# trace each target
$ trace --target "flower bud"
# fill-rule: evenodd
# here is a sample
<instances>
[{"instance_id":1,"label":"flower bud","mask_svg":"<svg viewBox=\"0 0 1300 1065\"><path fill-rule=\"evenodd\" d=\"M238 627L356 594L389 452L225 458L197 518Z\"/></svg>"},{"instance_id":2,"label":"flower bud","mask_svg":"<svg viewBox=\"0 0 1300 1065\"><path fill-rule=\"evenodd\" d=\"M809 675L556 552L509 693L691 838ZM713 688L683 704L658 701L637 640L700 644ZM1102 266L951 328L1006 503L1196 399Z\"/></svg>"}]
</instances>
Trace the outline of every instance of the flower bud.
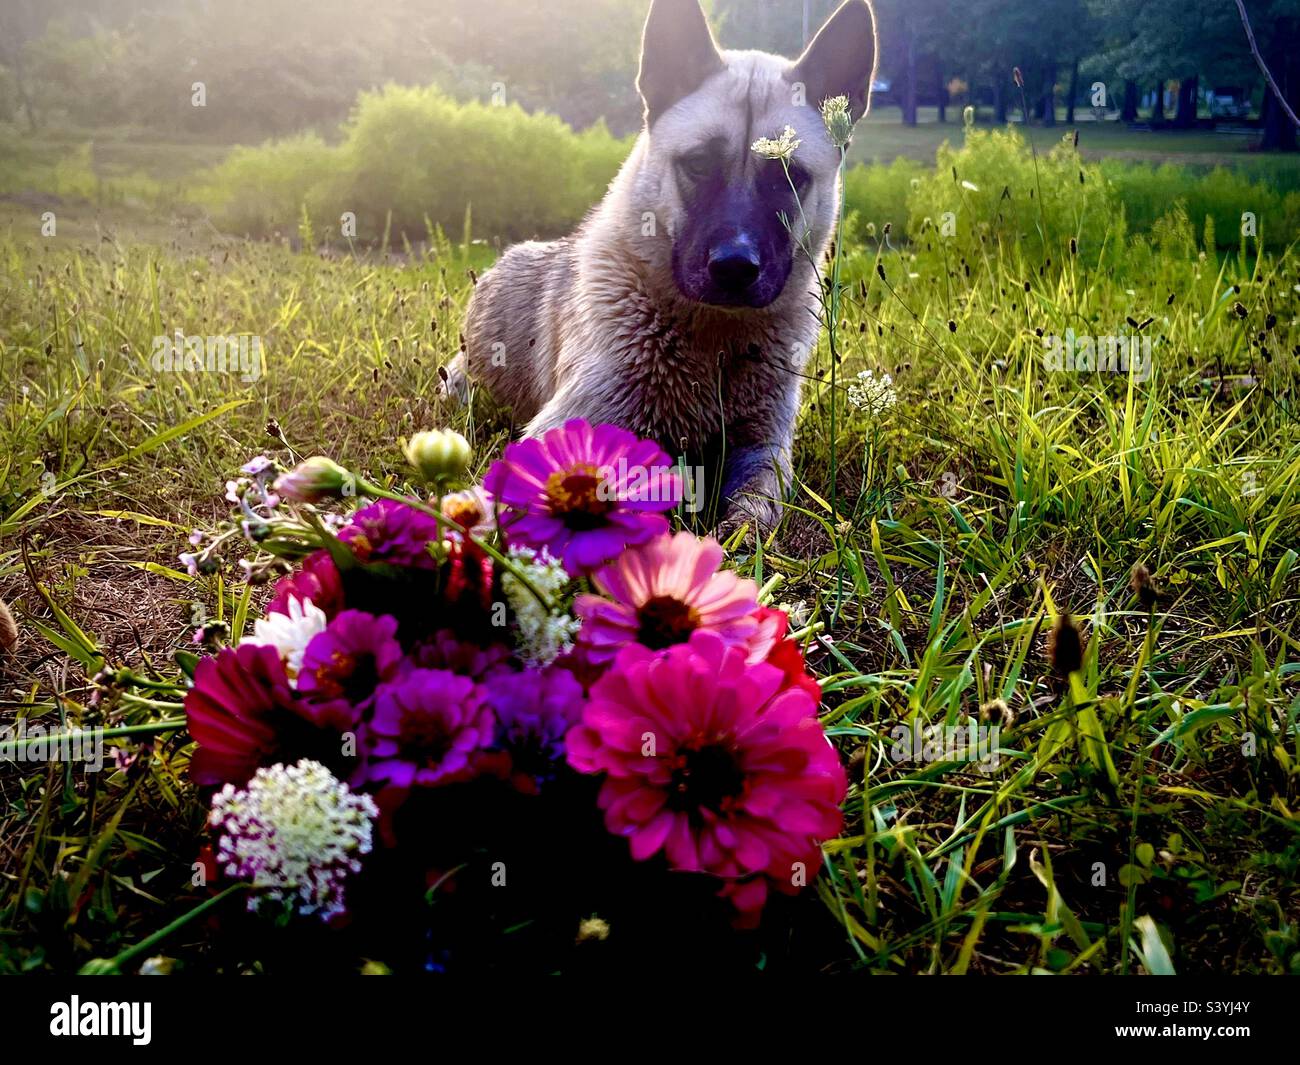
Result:
<instances>
[{"instance_id":1,"label":"flower bud","mask_svg":"<svg viewBox=\"0 0 1300 1065\"><path fill-rule=\"evenodd\" d=\"M273 490L285 498L306 503L316 503L328 498L341 496L347 494L347 487L354 484L354 479L349 472L325 456L314 456L301 463L292 470L276 479Z\"/></svg>"},{"instance_id":2,"label":"flower bud","mask_svg":"<svg viewBox=\"0 0 1300 1065\"><path fill-rule=\"evenodd\" d=\"M471 447L464 436L452 430L431 430L416 433L408 441L405 447L405 455L413 467L428 481L437 482L462 478L467 471L472 457Z\"/></svg>"},{"instance_id":3,"label":"flower bud","mask_svg":"<svg viewBox=\"0 0 1300 1065\"><path fill-rule=\"evenodd\" d=\"M821 107L821 114L832 143L837 148L846 147L851 139L855 123L851 116L848 97L841 95L823 100Z\"/></svg>"}]
</instances>

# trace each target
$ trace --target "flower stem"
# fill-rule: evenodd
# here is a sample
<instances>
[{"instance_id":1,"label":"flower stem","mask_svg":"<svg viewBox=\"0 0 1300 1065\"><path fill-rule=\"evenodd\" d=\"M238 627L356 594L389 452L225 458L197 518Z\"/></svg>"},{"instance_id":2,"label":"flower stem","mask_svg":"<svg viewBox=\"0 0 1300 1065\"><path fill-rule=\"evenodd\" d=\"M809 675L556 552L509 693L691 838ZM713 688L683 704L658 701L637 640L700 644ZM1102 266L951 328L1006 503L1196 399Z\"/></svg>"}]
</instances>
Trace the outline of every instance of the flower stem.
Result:
<instances>
[{"instance_id":1,"label":"flower stem","mask_svg":"<svg viewBox=\"0 0 1300 1065\"><path fill-rule=\"evenodd\" d=\"M197 917L213 909L228 897L238 891L251 889L252 884L241 882L232 885L206 900L133 946L108 959L93 959L81 968L79 975L118 975L124 967L140 956L148 952L164 939Z\"/></svg>"},{"instance_id":2,"label":"flower stem","mask_svg":"<svg viewBox=\"0 0 1300 1065\"><path fill-rule=\"evenodd\" d=\"M459 523L421 501L380 487L361 478L357 478L358 490L375 498L382 498L412 506L431 516L442 526L447 526L459 533L486 553L496 562L511 571L522 586L549 612L556 610L550 599L535 586L517 564L493 545L476 536Z\"/></svg>"},{"instance_id":3,"label":"flower stem","mask_svg":"<svg viewBox=\"0 0 1300 1065\"><path fill-rule=\"evenodd\" d=\"M93 728L74 729L36 737L0 742L0 761L10 760L21 751L25 751L37 746L46 746L79 736L106 739L135 735L147 735L180 729L186 726L187 718L172 718L159 721L127 726L121 726L100 730Z\"/></svg>"}]
</instances>

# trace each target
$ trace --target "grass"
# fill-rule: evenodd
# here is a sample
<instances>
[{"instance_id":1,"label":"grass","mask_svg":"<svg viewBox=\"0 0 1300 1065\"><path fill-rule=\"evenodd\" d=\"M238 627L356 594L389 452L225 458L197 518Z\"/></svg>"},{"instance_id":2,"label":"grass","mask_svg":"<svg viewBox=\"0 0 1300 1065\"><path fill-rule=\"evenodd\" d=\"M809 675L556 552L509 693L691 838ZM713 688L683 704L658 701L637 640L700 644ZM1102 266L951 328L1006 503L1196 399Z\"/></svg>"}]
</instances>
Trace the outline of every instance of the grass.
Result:
<instances>
[{"instance_id":1,"label":"grass","mask_svg":"<svg viewBox=\"0 0 1300 1065\"><path fill-rule=\"evenodd\" d=\"M810 617L808 656L825 683L824 722L851 769L845 832L829 844L815 892L834 932L807 963L821 969L943 973L1300 972L1300 732L1300 648L1295 532L1300 514L1300 429L1296 409L1300 253L1220 255L1175 214L1155 236L1130 240L1118 270L1070 254L1067 232L1028 232L957 257L938 239L898 249L882 237L844 247L835 394L825 349L807 386L786 520L766 545L731 544L738 567ZM13 203L0 243L0 486L0 596L14 608L23 637L4 660L3 721L133 727L176 712L155 700L97 692L91 678L105 666L168 679L196 617L241 618L265 594L230 571L192 580L174 562L188 531L222 514L221 484L251 453L324 452L395 483L405 477L397 438L417 428L451 424L468 435L484 468L509 432L484 406L450 410L435 396L438 366L453 356L481 247L443 241L410 256L325 256L224 237L199 224L119 204L98 215L72 206L57 238L35 237L29 207ZM182 735L113 739L124 760L100 775L56 763L0 767L0 971L66 971L139 942L202 899L189 880L204 818L186 778ZM149 369L151 338L178 330L188 334L251 332L263 337L267 372L255 383L210 373L160 374ZM895 760L898 727L963 724L1000 699L1012 717L990 774L957 760ZM1116 373L1048 373L1043 335L1150 335L1155 369L1148 380ZM1054 619L1068 608L1087 634L1081 671L1057 676L1044 643ZM847 404L843 385L864 368L892 374L898 403L873 418ZM195 923L159 948L194 971L212 967L215 933ZM1130 570L1144 563L1160 592L1148 609L1130 589ZM258 969L254 956L225 971Z\"/></svg>"}]
</instances>

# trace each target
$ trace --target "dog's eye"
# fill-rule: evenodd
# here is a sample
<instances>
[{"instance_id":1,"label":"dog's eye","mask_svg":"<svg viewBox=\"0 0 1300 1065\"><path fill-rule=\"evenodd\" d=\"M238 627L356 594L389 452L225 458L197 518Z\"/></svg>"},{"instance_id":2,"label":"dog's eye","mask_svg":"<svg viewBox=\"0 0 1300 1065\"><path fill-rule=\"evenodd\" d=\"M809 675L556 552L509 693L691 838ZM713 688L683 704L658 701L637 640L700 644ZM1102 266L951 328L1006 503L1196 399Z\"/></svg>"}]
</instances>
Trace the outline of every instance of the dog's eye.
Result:
<instances>
[{"instance_id":1,"label":"dog's eye","mask_svg":"<svg viewBox=\"0 0 1300 1065\"><path fill-rule=\"evenodd\" d=\"M692 154L683 156L677 160L678 166L683 175L690 180L695 181L705 178L712 172L714 165L712 156L708 153L702 152L697 152Z\"/></svg>"}]
</instances>

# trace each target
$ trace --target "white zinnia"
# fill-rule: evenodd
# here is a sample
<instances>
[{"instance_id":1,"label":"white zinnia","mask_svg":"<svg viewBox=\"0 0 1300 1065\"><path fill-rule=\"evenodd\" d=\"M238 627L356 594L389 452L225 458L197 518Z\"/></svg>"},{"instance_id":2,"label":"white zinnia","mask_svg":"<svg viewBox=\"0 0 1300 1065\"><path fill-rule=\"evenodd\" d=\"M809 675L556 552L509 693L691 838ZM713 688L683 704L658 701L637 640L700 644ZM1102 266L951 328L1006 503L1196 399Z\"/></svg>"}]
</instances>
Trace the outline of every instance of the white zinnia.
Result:
<instances>
[{"instance_id":1,"label":"white zinnia","mask_svg":"<svg viewBox=\"0 0 1300 1065\"><path fill-rule=\"evenodd\" d=\"M275 647L279 653L291 681L295 680L301 667L306 647L315 636L326 629L328 620L325 614L308 599L301 600L291 595L288 600L288 614L272 613L254 622L254 636L251 642Z\"/></svg>"}]
</instances>

